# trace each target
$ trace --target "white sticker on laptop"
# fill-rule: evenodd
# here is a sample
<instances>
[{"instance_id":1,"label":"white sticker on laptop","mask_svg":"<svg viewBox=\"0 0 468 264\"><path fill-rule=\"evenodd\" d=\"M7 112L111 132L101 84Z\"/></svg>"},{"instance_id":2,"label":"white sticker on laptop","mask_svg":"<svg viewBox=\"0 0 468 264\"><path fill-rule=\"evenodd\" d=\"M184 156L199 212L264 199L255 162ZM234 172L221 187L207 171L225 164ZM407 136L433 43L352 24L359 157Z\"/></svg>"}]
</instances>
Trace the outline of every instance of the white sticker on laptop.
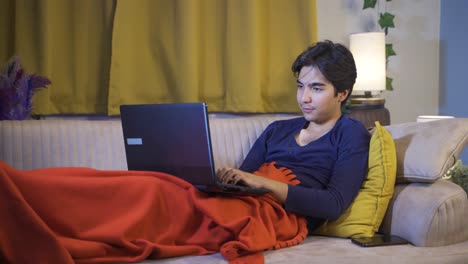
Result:
<instances>
[{"instance_id":1,"label":"white sticker on laptop","mask_svg":"<svg viewBox=\"0 0 468 264\"><path fill-rule=\"evenodd\" d=\"M127 145L142 145L142 138L127 138Z\"/></svg>"}]
</instances>

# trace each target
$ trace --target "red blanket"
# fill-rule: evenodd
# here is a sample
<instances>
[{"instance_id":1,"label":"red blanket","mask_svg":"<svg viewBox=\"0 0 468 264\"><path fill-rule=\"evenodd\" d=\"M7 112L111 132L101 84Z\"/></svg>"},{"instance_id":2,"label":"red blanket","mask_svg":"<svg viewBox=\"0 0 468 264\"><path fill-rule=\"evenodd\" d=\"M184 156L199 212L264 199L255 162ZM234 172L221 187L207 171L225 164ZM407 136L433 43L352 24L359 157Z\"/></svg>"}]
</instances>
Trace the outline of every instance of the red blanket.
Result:
<instances>
[{"instance_id":1,"label":"red blanket","mask_svg":"<svg viewBox=\"0 0 468 264\"><path fill-rule=\"evenodd\" d=\"M15 169L0 161L0 251L5 261L13 263L96 263L137 262L149 258L161 258L185 255L199 255L219 252L231 263L263 263L263 250L296 245L304 240L307 234L306 222L304 218L287 212L269 195L259 197L210 195L199 191L190 184L173 176L156 172L132 171L107 171L84 168L52 168L23 171ZM274 164L264 166L256 173L292 184L298 184L289 170L276 168Z\"/></svg>"}]
</instances>

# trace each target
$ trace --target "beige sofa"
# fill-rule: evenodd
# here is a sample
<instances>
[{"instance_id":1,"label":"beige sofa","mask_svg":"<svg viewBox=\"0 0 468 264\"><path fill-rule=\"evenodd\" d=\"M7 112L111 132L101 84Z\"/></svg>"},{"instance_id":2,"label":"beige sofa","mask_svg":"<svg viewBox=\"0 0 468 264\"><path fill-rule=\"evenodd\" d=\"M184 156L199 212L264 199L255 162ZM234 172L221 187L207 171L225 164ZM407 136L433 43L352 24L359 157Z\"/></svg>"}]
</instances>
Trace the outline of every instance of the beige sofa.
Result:
<instances>
[{"instance_id":1,"label":"beige sofa","mask_svg":"<svg viewBox=\"0 0 468 264\"><path fill-rule=\"evenodd\" d=\"M463 189L449 181L440 178L454 163L468 141L468 119L455 119L421 123L409 123L386 126L394 139L397 152L397 182L394 194L381 227L379 231L400 236L410 241L410 245L368 248L362 248L351 243L350 239L333 237L309 236L304 243L293 247L265 252L265 263L416 263L468 263L468 204L467 195ZM17 168L26 169L49 167L83 166L101 169L126 170L126 161L120 119L114 118L102 120L60 119L16 121L0 121L0 159ZM292 117L287 115L258 115L237 117L211 114L210 121L214 156L216 166L239 166L255 140L269 123L275 120ZM159 260L149 260L144 263L227 263L219 254L204 256L191 256Z\"/></svg>"}]
</instances>

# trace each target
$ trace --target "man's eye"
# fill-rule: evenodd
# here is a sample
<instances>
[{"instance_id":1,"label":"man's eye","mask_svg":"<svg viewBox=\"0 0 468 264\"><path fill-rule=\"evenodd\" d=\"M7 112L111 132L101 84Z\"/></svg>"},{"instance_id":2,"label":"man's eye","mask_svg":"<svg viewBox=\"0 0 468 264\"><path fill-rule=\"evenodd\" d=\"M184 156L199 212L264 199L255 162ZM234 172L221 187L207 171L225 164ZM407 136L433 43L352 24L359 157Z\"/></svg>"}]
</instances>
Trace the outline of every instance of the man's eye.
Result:
<instances>
[{"instance_id":1,"label":"man's eye","mask_svg":"<svg viewBox=\"0 0 468 264\"><path fill-rule=\"evenodd\" d=\"M298 90L299 89L302 89L303 87L303 85L297 85Z\"/></svg>"},{"instance_id":2,"label":"man's eye","mask_svg":"<svg viewBox=\"0 0 468 264\"><path fill-rule=\"evenodd\" d=\"M313 91L317 91L317 92L322 90L322 88L318 87L313 87L312 89Z\"/></svg>"}]
</instances>

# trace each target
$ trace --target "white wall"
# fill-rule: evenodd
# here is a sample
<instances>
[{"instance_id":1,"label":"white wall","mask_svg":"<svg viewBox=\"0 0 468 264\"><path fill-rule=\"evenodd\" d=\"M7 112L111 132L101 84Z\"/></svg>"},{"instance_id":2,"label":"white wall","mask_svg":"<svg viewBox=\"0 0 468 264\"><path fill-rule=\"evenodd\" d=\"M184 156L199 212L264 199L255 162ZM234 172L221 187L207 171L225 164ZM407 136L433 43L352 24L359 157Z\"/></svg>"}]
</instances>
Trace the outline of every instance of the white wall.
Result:
<instances>
[{"instance_id":1,"label":"white wall","mask_svg":"<svg viewBox=\"0 0 468 264\"><path fill-rule=\"evenodd\" d=\"M418 115L438 115L439 79L439 43L440 21L440 0L393 0L389 2L378 0L378 10L386 10L395 15L395 28L391 28L387 37L387 42L391 42L397 55L390 57L387 74L393 78L394 91L384 91L382 95L386 100L386 106L390 111L392 124L415 121ZM364 0L316 0L317 8L318 40L329 39L349 46L349 34L359 32L380 31L377 21L377 10L362 9Z\"/></svg>"}]
</instances>

